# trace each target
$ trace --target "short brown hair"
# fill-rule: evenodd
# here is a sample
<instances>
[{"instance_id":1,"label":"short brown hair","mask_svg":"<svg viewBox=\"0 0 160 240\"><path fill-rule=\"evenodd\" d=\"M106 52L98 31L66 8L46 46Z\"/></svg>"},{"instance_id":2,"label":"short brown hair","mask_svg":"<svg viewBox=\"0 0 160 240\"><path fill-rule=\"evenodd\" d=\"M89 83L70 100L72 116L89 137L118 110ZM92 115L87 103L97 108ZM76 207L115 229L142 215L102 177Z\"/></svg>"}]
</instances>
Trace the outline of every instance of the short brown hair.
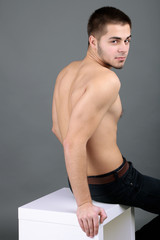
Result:
<instances>
[{"instance_id":1,"label":"short brown hair","mask_svg":"<svg viewBox=\"0 0 160 240\"><path fill-rule=\"evenodd\" d=\"M91 34L92 35L98 38L99 38L105 34L104 28L106 25L107 24L129 24L131 28L131 21L130 19L125 13L118 9L113 7L103 7L98 9L94 12L93 12L89 19L87 28L88 34L88 38Z\"/></svg>"}]
</instances>

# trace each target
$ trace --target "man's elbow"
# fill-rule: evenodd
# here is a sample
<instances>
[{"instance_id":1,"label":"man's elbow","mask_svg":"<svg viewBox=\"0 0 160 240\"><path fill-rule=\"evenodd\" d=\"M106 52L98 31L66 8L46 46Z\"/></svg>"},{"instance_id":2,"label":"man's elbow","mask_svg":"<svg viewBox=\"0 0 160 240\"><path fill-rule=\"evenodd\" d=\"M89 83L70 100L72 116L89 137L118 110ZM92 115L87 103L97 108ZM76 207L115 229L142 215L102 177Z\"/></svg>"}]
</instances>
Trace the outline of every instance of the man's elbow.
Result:
<instances>
[{"instance_id":1,"label":"man's elbow","mask_svg":"<svg viewBox=\"0 0 160 240\"><path fill-rule=\"evenodd\" d=\"M53 125L52 127L52 131L55 135L55 129Z\"/></svg>"},{"instance_id":2,"label":"man's elbow","mask_svg":"<svg viewBox=\"0 0 160 240\"><path fill-rule=\"evenodd\" d=\"M55 136L58 137L57 130L53 127L52 126L52 131Z\"/></svg>"},{"instance_id":3,"label":"man's elbow","mask_svg":"<svg viewBox=\"0 0 160 240\"><path fill-rule=\"evenodd\" d=\"M86 141L85 140L81 138L76 136L77 137L66 137L63 142L64 151L65 150L67 151L77 148L78 145L79 148L84 147L85 149L86 145Z\"/></svg>"}]
</instances>

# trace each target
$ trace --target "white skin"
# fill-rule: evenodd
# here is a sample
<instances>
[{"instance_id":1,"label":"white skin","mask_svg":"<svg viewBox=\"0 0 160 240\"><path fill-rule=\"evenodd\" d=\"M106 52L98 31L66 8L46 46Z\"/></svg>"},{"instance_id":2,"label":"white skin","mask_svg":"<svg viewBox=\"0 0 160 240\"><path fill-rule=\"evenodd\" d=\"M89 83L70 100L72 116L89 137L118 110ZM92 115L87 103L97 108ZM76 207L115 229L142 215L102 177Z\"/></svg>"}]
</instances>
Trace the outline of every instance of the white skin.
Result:
<instances>
[{"instance_id":1,"label":"white skin","mask_svg":"<svg viewBox=\"0 0 160 240\"><path fill-rule=\"evenodd\" d=\"M82 129L84 130L79 132L79 126L81 126L81 122L79 120L77 125L77 121L76 114L71 116L69 122L72 121L72 127L66 136L63 130L63 139L60 133L59 128L57 123L55 101L53 101L53 118L54 122L52 130L63 145L64 149L67 169L71 182L72 187L77 204L77 215L79 223L83 231L90 237L94 237L98 233L99 223L103 223L107 216L103 209L93 205L88 186L86 172L87 166L86 168L87 163L85 159L86 155L86 143L93 133L97 126L99 119L101 119L109 108L111 103L115 102L116 97L117 98L120 86L119 80L113 72L109 70L113 67L120 69L124 66L129 50L131 35L131 30L129 24L108 24L104 30L106 30L104 35L100 37L91 35L89 38L89 46L86 57L78 64L86 65L86 69L94 68L94 72L98 72L99 76L98 78L103 82L107 77L108 81L104 81L105 91L101 91L101 85L98 85L100 90L104 95L98 95L99 100L93 103L97 106L96 111L92 106L91 111L85 111L85 118L80 120L85 123L87 127ZM82 107L85 101L90 104L90 99L95 92L94 83L93 85L92 91L88 91L79 103L78 107L75 107L73 112L80 114L83 111ZM89 119L94 116L94 121L89 123L83 119ZM70 70L74 76L75 72L74 63ZM101 142L102 140L99 133L99 137L98 141ZM115 109L120 109L119 105ZM73 134L76 133L78 132L77 136ZM57 85L59 88L59 81ZM97 110L97 109L101 109L101 111ZM77 144L71 144L73 142ZM104 72L104 67L106 68ZM96 105L97 103L101 105ZM61 130L65 128L61 128Z\"/></svg>"},{"instance_id":2,"label":"white skin","mask_svg":"<svg viewBox=\"0 0 160 240\"><path fill-rule=\"evenodd\" d=\"M123 68L125 62L128 55L130 45L131 35L131 30L129 24L122 25L120 24L109 24L107 27L107 31L105 35L104 35L99 39L92 35L89 38L89 46L87 54L86 59L96 62L105 67L109 69L113 67L119 69ZM86 232L87 236L91 237L91 238L95 236L98 232L98 216L100 216L100 223L104 223L103 222L107 217L107 216L104 210L93 205L90 199L87 200L89 201L79 206L77 210L77 216L81 227L84 232Z\"/></svg>"}]
</instances>

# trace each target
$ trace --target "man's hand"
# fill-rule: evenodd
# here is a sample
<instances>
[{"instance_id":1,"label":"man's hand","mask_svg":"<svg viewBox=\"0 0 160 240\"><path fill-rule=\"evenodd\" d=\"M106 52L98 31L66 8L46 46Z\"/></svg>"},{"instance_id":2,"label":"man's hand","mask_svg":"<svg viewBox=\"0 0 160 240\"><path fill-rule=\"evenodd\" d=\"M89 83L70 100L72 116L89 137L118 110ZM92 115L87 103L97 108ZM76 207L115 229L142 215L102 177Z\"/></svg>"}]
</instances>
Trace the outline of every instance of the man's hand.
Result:
<instances>
[{"instance_id":1,"label":"man's hand","mask_svg":"<svg viewBox=\"0 0 160 240\"><path fill-rule=\"evenodd\" d=\"M98 234L99 225L99 221L101 224L107 217L107 216L103 208L102 208L95 206L91 203L86 203L78 207L77 211L77 215L79 223L82 229L86 234L87 236L92 238L96 235ZM100 215L100 219L99 217Z\"/></svg>"}]
</instances>

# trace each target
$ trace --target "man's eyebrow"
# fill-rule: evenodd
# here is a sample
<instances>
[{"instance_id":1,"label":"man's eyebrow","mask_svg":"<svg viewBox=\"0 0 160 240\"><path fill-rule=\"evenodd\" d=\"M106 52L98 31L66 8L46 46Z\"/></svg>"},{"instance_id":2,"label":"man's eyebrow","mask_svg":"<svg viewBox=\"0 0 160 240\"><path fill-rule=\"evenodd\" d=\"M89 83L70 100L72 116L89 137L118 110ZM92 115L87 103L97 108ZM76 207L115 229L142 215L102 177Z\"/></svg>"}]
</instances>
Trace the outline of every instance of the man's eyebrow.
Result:
<instances>
[{"instance_id":1,"label":"man's eyebrow","mask_svg":"<svg viewBox=\"0 0 160 240\"><path fill-rule=\"evenodd\" d=\"M131 35L126 38L127 39L128 39L132 37L132 35Z\"/></svg>"},{"instance_id":2,"label":"man's eyebrow","mask_svg":"<svg viewBox=\"0 0 160 240\"><path fill-rule=\"evenodd\" d=\"M112 37L110 37L109 40L114 39L118 40L122 40L122 38L114 36ZM126 40L132 37L131 36L131 35L127 37Z\"/></svg>"},{"instance_id":3,"label":"man's eyebrow","mask_svg":"<svg viewBox=\"0 0 160 240\"><path fill-rule=\"evenodd\" d=\"M115 37L110 37L109 40L114 39L121 40L121 38L119 37L113 36Z\"/></svg>"}]
</instances>

